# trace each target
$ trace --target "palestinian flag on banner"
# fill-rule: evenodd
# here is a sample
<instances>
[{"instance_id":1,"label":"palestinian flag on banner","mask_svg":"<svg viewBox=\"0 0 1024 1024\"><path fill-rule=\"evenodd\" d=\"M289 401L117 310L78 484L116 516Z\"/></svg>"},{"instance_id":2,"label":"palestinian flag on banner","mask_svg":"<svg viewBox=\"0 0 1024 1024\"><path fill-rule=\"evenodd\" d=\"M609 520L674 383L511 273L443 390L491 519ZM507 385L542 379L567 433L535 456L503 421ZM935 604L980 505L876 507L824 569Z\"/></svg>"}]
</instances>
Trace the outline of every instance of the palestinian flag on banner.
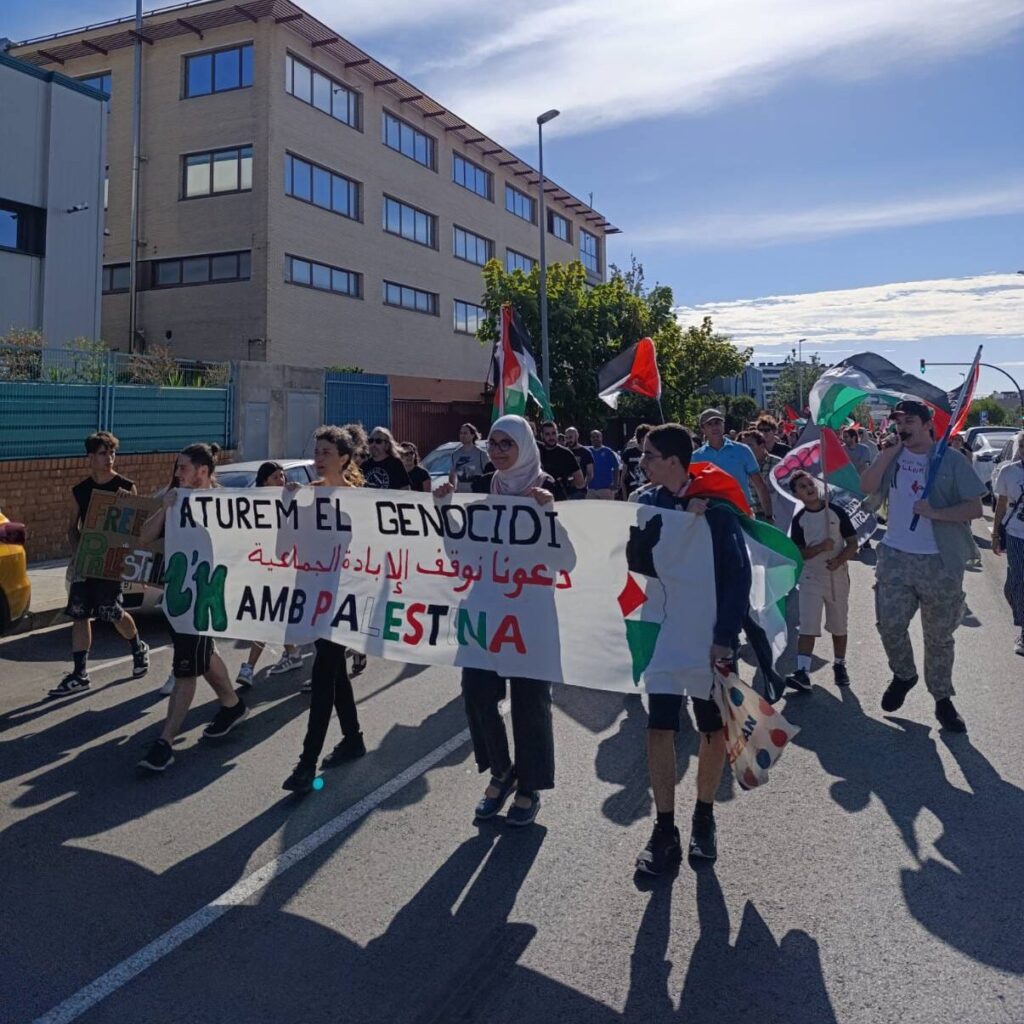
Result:
<instances>
[{"instance_id":1,"label":"palestinian flag on banner","mask_svg":"<svg viewBox=\"0 0 1024 1024\"><path fill-rule=\"evenodd\" d=\"M657 400L661 398L662 384L657 364L654 344L651 338L643 338L620 353L598 370L598 396L612 408L616 408L619 396L624 390Z\"/></svg>"},{"instance_id":2,"label":"palestinian flag on banner","mask_svg":"<svg viewBox=\"0 0 1024 1024\"><path fill-rule=\"evenodd\" d=\"M501 322L500 339L496 342L493 357L494 404L492 420L506 414L525 415L528 398L532 397L539 405L545 418L553 417L548 397L539 377L528 334L518 314L510 303L501 307Z\"/></svg>"},{"instance_id":3,"label":"palestinian flag on banner","mask_svg":"<svg viewBox=\"0 0 1024 1024\"><path fill-rule=\"evenodd\" d=\"M841 428L853 408L871 396L893 406L904 399L923 402L931 407L937 432L943 433L950 421L951 407L947 393L915 376L906 373L894 364L878 355L869 352L854 355L825 371L812 387L809 399L812 420L821 427Z\"/></svg>"}]
</instances>

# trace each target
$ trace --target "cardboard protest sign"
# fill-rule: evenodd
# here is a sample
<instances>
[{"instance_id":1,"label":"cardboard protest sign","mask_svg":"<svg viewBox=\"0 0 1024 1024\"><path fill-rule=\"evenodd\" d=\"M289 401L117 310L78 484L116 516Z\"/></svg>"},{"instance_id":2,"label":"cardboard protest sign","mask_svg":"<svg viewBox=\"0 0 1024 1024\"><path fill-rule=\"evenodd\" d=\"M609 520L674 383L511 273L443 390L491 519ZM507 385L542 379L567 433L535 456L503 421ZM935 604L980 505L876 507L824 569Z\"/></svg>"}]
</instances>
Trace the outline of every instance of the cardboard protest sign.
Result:
<instances>
[{"instance_id":1,"label":"cardboard protest sign","mask_svg":"<svg viewBox=\"0 0 1024 1024\"><path fill-rule=\"evenodd\" d=\"M73 573L78 578L97 578L162 586L164 561L162 540L147 545L138 539L144 522L162 505L159 499L145 498L123 492L117 493L94 490L84 522L73 566Z\"/></svg>"},{"instance_id":2,"label":"cardboard protest sign","mask_svg":"<svg viewBox=\"0 0 1024 1024\"><path fill-rule=\"evenodd\" d=\"M595 688L633 692L642 684L652 692L687 692L707 697L712 685L709 654L716 605L710 532L702 517L637 504L572 502L542 506L532 500L485 495L454 495L439 502L427 494L346 488L309 488L290 493L270 489L182 491L167 516L165 602L175 631L281 643L304 643L320 637L391 660L493 669L503 675L558 681Z\"/></svg>"}]
</instances>

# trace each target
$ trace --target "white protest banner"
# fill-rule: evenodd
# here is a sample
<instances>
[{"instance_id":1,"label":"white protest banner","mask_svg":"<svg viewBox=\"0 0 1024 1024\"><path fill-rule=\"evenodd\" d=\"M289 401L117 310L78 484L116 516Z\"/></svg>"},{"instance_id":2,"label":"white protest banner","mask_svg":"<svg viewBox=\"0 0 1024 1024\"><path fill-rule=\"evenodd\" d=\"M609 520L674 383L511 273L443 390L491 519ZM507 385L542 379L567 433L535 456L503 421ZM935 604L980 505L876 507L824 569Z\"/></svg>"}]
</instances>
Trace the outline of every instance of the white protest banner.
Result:
<instances>
[{"instance_id":1,"label":"white protest banner","mask_svg":"<svg viewBox=\"0 0 1024 1024\"><path fill-rule=\"evenodd\" d=\"M551 680L593 688L634 692L642 682L650 692L688 692L707 697L712 681L709 655L716 604L710 531L702 517L635 504L607 502L568 502L541 506L531 499L456 494L439 502L428 494L349 488L305 488L297 491L217 489L179 492L177 503L167 514L165 600L167 614L176 631L282 643L306 643L320 637L388 660L493 669L502 675Z\"/></svg>"}]
</instances>

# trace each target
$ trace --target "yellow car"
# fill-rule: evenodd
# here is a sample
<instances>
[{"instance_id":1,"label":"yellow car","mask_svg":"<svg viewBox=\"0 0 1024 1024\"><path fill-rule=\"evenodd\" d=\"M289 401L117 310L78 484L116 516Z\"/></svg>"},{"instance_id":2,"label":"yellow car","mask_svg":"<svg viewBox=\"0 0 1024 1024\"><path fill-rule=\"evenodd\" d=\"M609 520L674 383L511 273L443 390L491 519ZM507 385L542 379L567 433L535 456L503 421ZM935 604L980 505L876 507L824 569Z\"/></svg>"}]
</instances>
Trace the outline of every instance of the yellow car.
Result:
<instances>
[{"instance_id":1,"label":"yellow car","mask_svg":"<svg viewBox=\"0 0 1024 1024\"><path fill-rule=\"evenodd\" d=\"M31 596L31 585L28 577L25 547L25 528L11 522L0 512L0 634L5 632L28 612Z\"/></svg>"}]
</instances>

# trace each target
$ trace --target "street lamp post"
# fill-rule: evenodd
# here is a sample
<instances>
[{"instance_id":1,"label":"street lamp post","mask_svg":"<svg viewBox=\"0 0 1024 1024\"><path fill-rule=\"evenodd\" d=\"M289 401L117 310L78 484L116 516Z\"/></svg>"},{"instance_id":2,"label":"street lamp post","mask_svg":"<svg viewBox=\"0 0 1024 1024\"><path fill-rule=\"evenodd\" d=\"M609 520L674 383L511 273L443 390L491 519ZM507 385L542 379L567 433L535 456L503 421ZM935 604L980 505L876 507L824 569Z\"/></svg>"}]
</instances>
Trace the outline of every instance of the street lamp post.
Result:
<instances>
[{"instance_id":1,"label":"street lamp post","mask_svg":"<svg viewBox=\"0 0 1024 1024\"><path fill-rule=\"evenodd\" d=\"M798 370L798 374L799 400L800 404L799 413L802 418L804 411L803 366L802 357L802 345L806 338L800 338L797 343L799 351Z\"/></svg>"},{"instance_id":2,"label":"street lamp post","mask_svg":"<svg viewBox=\"0 0 1024 1024\"><path fill-rule=\"evenodd\" d=\"M548 329L547 290L547 273L545 239L546 232L545 193L545 183L543 159L543 125L557 117L560 112L554 108L537 117L538 133L539 185L540 190L539 211L540 255L540 294L539 298L540 308L542 371L542 380L545 392L550 397L550 359Z\"/></svg>"}]
</instances>

